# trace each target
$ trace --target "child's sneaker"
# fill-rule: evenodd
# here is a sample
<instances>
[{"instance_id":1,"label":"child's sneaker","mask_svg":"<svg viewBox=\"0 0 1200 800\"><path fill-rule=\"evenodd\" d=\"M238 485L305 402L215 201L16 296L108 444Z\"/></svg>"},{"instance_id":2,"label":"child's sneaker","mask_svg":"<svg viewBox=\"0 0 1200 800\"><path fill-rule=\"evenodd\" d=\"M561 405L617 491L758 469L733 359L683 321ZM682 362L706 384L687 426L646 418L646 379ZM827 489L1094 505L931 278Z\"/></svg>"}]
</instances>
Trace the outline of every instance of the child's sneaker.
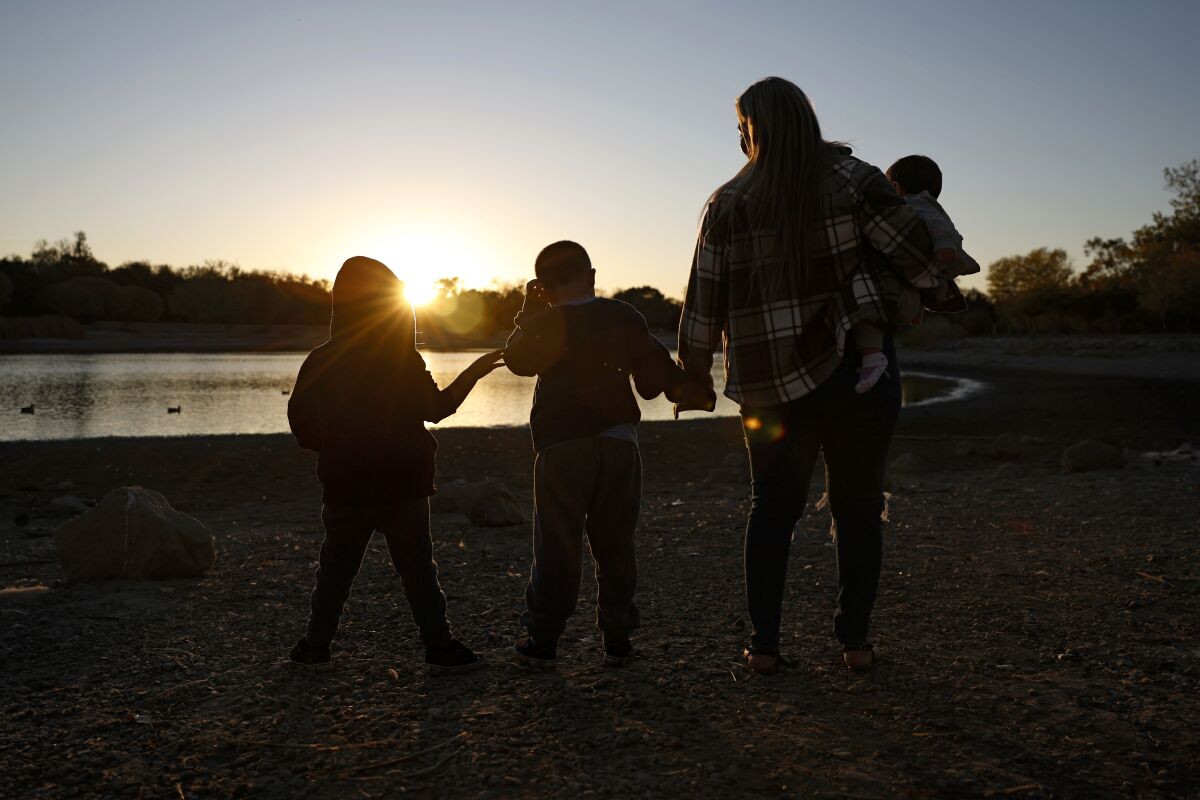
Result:
<instances>
[{"instance_id":1,"label":"child's sneaker","mask_svg":"<svg viewBox=\"0 0 1200 800\"><path fill-rule=\"evenodd\" d=\"M557 640L539 643L534 641L532 637L527 637L517 642L514 648L515 662L518 667L531 671L551 670L556 668L556 658Z\"/></svg>"},{"instance_id":2,"label":"child's sneaker","mask_svg":"<svg viewBox=\"0 0 1200 800\"><path fill-rule=\"evenodd\" d=\"M862 354L858 381L855 387L855 391L860 394L865 393L875 386L878 381L886 374L889 363L886 355L882 351Z\"/></svg>"},{"instance_id":3,"label":"child's sneaker","mask_svg":"<svg viewBox=\"0 0 1200 800\"><path fill-rule=\"evenodd\" d=\"M610 667L624 667L634 659L636 653L631 642L628 637L610 638L606 637L604 641L605 664Z\"/></svg>"},{"instance_id":4,"label":"child's sneaker","mask_svg":"<svg viewBox=\"0 0 1200 800\"><path fill-rule=\"evenodd\" d=\"M479 667L484 663L485 658L477 654L457 640L453 640L445 646L427 647L425 661L430 674L441 674L470 671Z\"/></svg>"},{"instance_id":5,"label":"child's sneaker","mask_svg":"<svg viewBox=\"0 0 1200 800\"><path fill-rule=\"evenodd\" d=\"M290 653L289 658L294 665L316 670L324 670L331 669L331 654L329 645L321 646L310 644L306 638L302 638L295 646Z\"/></svg>"}]
</instances>

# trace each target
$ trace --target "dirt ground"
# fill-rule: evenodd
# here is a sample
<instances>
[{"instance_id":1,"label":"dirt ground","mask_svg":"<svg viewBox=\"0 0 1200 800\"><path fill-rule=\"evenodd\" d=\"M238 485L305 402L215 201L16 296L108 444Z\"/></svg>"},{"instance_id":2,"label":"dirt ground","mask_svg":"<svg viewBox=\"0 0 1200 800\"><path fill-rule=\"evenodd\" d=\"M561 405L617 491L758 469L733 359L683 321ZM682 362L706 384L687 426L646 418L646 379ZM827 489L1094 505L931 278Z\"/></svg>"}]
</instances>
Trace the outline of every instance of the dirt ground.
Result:
<instances>
[{"instance_id":1,"label":"dirt ground","mask_svg":"<svg viewBox=\"0 0 1200 800\"><path fill-rule=\"evenodd\" d=\"M645 495L639 533L641 658L625 670L603 668L589 580L562 646L557 674L525 675L508 662L529 564L529 526L482 530L455 513L433 516L435 547L456 633L490 657L487 669L457 678L428 678L420 668L420 647L381 539L373 542L335 647L336 670L316 676L287 668L286 652L300 635L321 535L313 460L284 436L104 440L0 444L0 787L0 797L451 797L1003 796L1068 797L1194 796L1200 783L1200 468L1195 460L1155 465L1133 453L1197 441L1200 384L978 371L990 390L967 400L905 411L892 456L917 453L926 466L894 477L875 634L883 660L869 677L847 673L830 631L836 576L826 512L810 511L796 531L785 610L784 650L794 667L777 677L751 677L738 657L747 633L740 551L749 488L736 420L643 424ZM137 483L157 490L212 529L220 556L213 571L195 582L62 584L49 533L64 519L49 502L67 492L93 501L115 486ZM532 454L525 429L439 432L441 479L501 477L528 506ZM1058 465L1062 447L1084 438L1105 439L1130 449L1131 463L1122 469L1069 475ZM1001 434L1030 437L1012 466L960 446Z\"/></svg>"}]
</instances>

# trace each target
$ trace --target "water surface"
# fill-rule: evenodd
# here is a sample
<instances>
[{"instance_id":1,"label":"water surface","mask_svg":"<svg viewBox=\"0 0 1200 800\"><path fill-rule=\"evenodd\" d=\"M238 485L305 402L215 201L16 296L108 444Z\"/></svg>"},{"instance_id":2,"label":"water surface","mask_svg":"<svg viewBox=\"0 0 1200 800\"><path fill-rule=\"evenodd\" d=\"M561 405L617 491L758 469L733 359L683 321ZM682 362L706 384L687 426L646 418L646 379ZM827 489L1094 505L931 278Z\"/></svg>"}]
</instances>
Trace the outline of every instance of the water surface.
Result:
<instances>
[{"instance_id":1,"label":"water surface","mask_svg":"<svg viewBox=\"0 0 1200 800\"><path fill-rule=\"evenodd\" d=\"M304 353L234 354L197 354L0 355L0 440L63 439L114 436L166 436L277 433L287 431L286 402ZM484 427L527 424L534 379L515 376L501 368L480 383L456 413L435 427ZM911 373L904 375L906 405L949 399L969 388L969 381ZM482 351L430 351L423 354L436 381L444 387ZM661 399L641 402L644 420L671 419L671 404ZM719 415L736 415L738 406L721 395L715 412ZM717 387L724 385L719 365L713 372ZM22 414L19 409L33 404L34 414ZM691 412L685 418L705 418L702 412ZM168 413L166 409L178 407L180 413Z\"/></svg>"}]
</instances>

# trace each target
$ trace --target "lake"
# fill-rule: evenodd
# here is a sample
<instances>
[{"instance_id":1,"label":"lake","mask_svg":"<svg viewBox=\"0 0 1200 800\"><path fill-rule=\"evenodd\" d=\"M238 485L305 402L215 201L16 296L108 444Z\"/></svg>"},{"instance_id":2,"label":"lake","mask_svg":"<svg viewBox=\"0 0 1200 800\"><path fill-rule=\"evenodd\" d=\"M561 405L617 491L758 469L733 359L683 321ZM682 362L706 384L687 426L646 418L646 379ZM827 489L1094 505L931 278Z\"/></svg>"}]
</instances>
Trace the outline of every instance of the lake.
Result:
<instances>
[{"instance_id":1,"label":"lake","mask_svg":"<svg viewBox=\"0 0 1200 800\"><path fill-rule=\"evenodd\" d=\"M234 354L197 354L0 355L0 441L131 436L168 436L277 433L287 432L286 402L304 353ZM480 383L456 413L433 428L526 425L534 381L499 369ZM974 382L942 376L908 373L903 376L906 406L953 399L976 390ZM438 385L445 386L482 351L430 351L422 353ZM641 403L644 420L671 419L671 404L661 399ZM720 415L736 415L737 406L721 395L715 412ZM714 372L717 387L724 385L719 365ZM700 412L690 412L684 418L708 416ZM21 413L22 407L35 406L32 414ZM179 407L180 413L167 413L168 407Z\"/></svg>"}]
</instances>

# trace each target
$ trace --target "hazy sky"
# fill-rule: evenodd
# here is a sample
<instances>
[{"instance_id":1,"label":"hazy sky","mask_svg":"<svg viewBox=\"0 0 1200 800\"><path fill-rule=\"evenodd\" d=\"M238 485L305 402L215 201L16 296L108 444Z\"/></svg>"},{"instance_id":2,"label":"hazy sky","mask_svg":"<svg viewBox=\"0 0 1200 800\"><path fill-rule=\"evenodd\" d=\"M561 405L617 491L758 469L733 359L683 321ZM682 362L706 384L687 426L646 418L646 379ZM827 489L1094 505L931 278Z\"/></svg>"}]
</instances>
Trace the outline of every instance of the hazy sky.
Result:
<instances>
[{"instance_id":1,"label":"hazy sky","mask_svg":"<svg viewBox=\"0 0 1200 800\"><path fill-rule=\"evenodd\" d=\"M850 141L859 156L884 168L900 155L922 151L939 161L946 176L943 199L980 263L1045 244L1077 255L1090 235L1124 235L1168 204L1161 169L1200 156L1200 2L972 2L482 3L54 2L0 0L0 253L28 253L34 241L86 230L98 257L112 264L137 258L180 266L220 257L250 268L282 268L328 278L349 254L376 255L412 281L450 273L473 285L524 279L540 246L571 237L588 246L604 289L648 283L681 295L704 197L741 165L732 101L746 85L767 74L791 78L811 94L827 137Z\"/></svg>"}]
</instances>

